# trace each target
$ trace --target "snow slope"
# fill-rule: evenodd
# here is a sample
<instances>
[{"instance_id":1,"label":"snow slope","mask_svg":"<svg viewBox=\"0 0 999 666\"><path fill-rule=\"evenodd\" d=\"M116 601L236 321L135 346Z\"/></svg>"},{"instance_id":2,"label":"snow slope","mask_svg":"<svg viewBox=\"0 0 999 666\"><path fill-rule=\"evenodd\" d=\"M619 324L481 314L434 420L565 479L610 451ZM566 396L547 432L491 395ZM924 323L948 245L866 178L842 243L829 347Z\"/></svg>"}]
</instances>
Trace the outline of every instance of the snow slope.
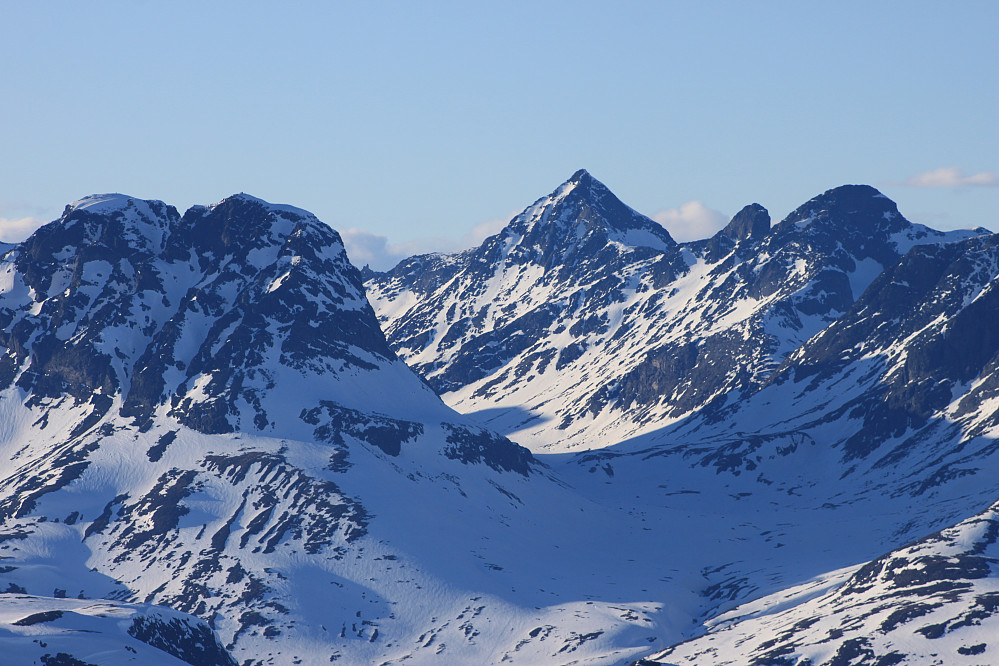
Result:
<instances>
[{"instance_id":1,"label":"snow slope","mask_svg":"<svg viewBox=\"0 0 999 666\"><path fill-rule=\"evenodd\" d=\"M663 664L815 664L965 664L971 666L995 663L999 657L999 579L993 572L999 553L996 543L999 536L999 507L994 505L983 512L942 531L884 555L864 565L840 571L750 603L712 619L709 633L641 661L642 665Z\"/></svg>"},{"instance_id":2,"label":"snow slope","mask_svg":"<svg viewBox=\"0 0 999 666\"><path fill-rule=\"evenodd\" d=\"M0 594L0 646L3 662L9 664L43 664L47 666L114 666L130 664L177 666L188 664L236 666L236 662L223 649L214 633L203 621L160 607L138 604L127 604L103 600L83 600L32 596L15 593Z\"/></svg>"}]
</instances>

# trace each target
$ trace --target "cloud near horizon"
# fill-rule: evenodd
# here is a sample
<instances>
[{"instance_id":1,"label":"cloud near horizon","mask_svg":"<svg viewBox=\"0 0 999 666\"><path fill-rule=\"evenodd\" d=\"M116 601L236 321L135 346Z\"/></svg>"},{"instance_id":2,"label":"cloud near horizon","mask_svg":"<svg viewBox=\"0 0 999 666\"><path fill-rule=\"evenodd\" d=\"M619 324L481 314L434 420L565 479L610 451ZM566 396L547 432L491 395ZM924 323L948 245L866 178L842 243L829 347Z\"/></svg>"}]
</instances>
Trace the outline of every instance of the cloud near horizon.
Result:
<instances>
[{"instance_id":1,"label":"cloud near horizon","mask_svg":"<svg viewBox=\"0 0 999 666\"><path fill-rule=\"evenodd\" d=\"M11 218L0 217L0 242L9 243L17 243L26 239L37 229L45 223L43 220L33 217Z\"/></svg>"},{"instance_id":2,"label":"cloud near horizon","mask_svg":"<svg viewBox=\"0 0 999 666\"><path fill-rule=\"evenodd\" d=\"M972 187L999 187L999 175L991 171L984 171L976 174L965 176L959 167L944 167L919 173L897 184L910 187L925 188Z\"/></svg>"},{"instance_id":3,"label":"cloud near horizon","mask_svg":"<svg viewBox=\"0 0 999 666\"><path fill-rule=\"evenodd\" d=\"M436 252L455 252L477 246L488 237L499 232L513 216L509 218L496 218L479 223L458 240L438 237L423 238L401 243L390 243L387 237L371 233L361 229L352 228L340 231L350 261L357 267L368 265L372 270L381 271L390 270L402 260L415 255Z\"/></svg>"},{"instance_id":4,"label":"cloud near horizon","mask_svg":"<svg viewBox=\"0 0 999 666\"><path fill-rule=\"evenodd\" d=\"M679 242L693 241L708 238L724 227L729 221L729 217L720 212L705 206L702 202L694 200L682 204L677 208L663 210L653 214L651 218L663 225L674 239Z\"/></svg>"}]
</instances>

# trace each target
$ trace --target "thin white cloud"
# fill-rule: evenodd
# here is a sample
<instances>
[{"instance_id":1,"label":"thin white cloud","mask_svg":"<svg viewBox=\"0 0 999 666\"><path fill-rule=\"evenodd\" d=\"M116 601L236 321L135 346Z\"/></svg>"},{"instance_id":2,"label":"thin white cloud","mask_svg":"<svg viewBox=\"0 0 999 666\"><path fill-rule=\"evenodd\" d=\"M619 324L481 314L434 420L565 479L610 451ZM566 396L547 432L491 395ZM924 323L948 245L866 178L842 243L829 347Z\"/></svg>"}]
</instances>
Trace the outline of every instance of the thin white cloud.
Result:
<instances>
[{"instance_id":1,"label":"thin white cloud","mask_svg":"<svg viewBox=\"0 0 999 666\"><path fill-rule=\"evenodd\" d=\"M487 238L500 232L516 214L514 213L505 218L500 217L485 221L475 225L469 232L462 236L459 249L464 249L478 246Z\"/></svg>"},{"instance_id":2,"label":"thin white cloud","mask_svg":"<svg viewBox=\"0 0 999 666\"><path fill-rule=\"evenodd\" d=\"M730 219L722 213L706 206L702 202L694 200L682 204L677 208L663 210L653 214L651 218L663 225L674 239L681 242L697 240L708 238L724 227Z\"/></svg>"},{"instance_id":3,"label":"thin white cloud","mask_svg":"<svg viewBox=\"0 0 999 666\"><path fill-rule=\"evenodd\" d=\"M926 188L982 187L999 187L999 175L991 171L984 171L976 174L965 176L959 167L944 167L919 173L899 183L908 187Z\"/></svg>"},{"instance_id":4,"label":"thin white cloud","mask_svg":"<svg viewBox=\"0 0 999 666\"><path fill-rule=\"evenodd\" d=\"M0 217L0 242L11 243L15 243L20 242L28 238L34 231L45 223L44 221L33 217L11 218Z\"/></svg>"},{"instance_id":5,"label":"thin white cloud","mask_svg":"<svg viewBox=\"0 0 999 666\"><path fill-rule=\"evenodd\" d=\"M406 256L398 245L390 245L386 237L378 235L356 228L349 228L339 232L345 246L348 257L355 266L361 267L367 265L376 270L388 270Z\"/></svg>"}]
</instances>

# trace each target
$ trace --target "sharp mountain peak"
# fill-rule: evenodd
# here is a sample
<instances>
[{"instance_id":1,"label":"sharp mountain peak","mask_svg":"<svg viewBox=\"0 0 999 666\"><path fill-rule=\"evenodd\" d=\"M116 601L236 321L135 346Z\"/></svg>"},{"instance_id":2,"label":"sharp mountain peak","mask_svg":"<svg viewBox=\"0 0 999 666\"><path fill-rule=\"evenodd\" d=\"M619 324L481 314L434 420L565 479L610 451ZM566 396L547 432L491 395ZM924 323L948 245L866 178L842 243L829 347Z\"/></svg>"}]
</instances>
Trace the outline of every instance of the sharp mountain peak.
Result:
<instances>
[{"instance_id":1,"label":"sharp mountain peak","mask_svg":"<svg viewBox=\"0 0 999 666\"><path fill-rule=\"evenodd\" d=\"M548 199L557 202L570 198L585 200L597 200L609 195L616 198L607 186L595 178L585 169L579 169L574 173L548 196Z\"/></svg>"},{"instance_id":2,"label":"sharp mountain peak","mask_svg":"<svg viewBox=\"0 0 999 666\"><path fill-rule=\"evenodd\" d=\"M557 248L569 249L599 237L604 242L611 241L634 247L651 247L662 250L675 246L676 242L661 225L626 205L605 185L584 169L580 169L547 196L539 199L512 220L506 228L514 233L524 234L524 239L534 243L541 241L539 234L547 237L554 233L559 237L553 245L545 240L542 244Z\"/></svg>"},{"instance_id":3,"label":"sharp mountain peak","mask_svg":"<svg viewBox=\"0 0 999 666\"><path fill-rule=\"evenodd\" d=\"M565 182L568 184L581 185L585 187L596 185L606 189L606 186L590 174L587 169L581 168L572 174L572 176Z\"/></svg>"}]
</instances>

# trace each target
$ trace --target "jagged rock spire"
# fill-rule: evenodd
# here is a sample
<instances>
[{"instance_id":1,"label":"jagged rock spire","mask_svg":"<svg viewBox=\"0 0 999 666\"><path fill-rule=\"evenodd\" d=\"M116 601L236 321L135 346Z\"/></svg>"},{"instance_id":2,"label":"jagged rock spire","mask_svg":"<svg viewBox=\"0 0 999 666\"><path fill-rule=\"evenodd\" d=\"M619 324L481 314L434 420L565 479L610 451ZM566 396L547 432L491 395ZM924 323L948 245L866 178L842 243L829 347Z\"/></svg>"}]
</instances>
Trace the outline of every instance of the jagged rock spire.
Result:
<instances>
[{"instance_id":1,"label":"jagged rock spire","mask_svg":"<svg viewBox=\"0 0 999 666\"><path fill-rule=\"evenodd\" d=\"M722 233L735 241L760 238L766 235L770 231L771 219L769 213L763 206L758 203L754 203L746 206L737 213L723 230Z\"/></svg>"}]
</instances>

